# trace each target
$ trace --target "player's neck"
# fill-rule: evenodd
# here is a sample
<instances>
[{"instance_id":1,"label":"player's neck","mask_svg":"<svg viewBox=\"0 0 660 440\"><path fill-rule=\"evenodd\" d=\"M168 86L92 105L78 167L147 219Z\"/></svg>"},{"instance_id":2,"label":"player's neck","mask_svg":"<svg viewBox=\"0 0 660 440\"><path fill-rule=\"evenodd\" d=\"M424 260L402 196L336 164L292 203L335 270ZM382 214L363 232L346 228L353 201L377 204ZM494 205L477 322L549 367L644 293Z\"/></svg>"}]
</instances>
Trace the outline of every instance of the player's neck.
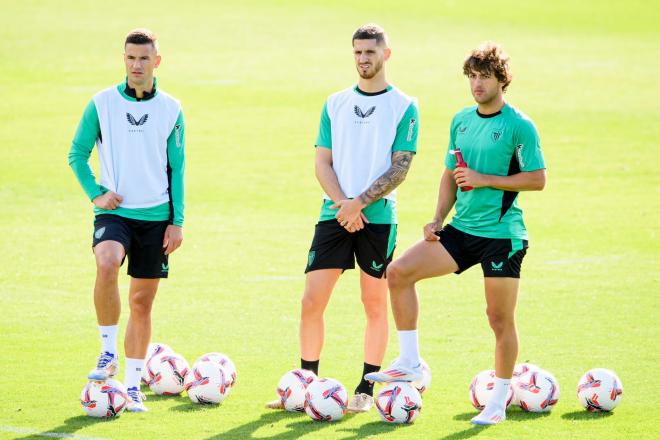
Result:
<instances>
[{"instance_id":1,"label":"player's neck","mask_svg":"<svg viewBox=\"0 0 660 440\"><path fill-rule=\"evenodd\" d=\"M379 92L386 89L389 85L385 76L384 72L381 72L372 78L367 79L360 77L358 83L358 88L362 91L368 93L374 93Z\"/></svg>"},{"instance_id":2,"label":"player's neck","mask_svg":"<svg viewBox=\"0 0 660 440\"><path fill-rule=\"evenodd\" d=\"M488 102L484 103L478 103L478 112L483 115L488 115L496 113L500 111L505 105L505 101L501 95Z\"/></svg>"},{"instance_id":3,"label":"player's neck","mask_svg":"<svg viewBox=\"0 0 660 440\"><path fill-rule=\"evenodd\" d=\"M152 77L142 85L138 85L131 82L129 78L127 81L129 87L135 90L136 97L140 99L143 98L145 93L150 93L153 91L154 83L154 78Z\"/></svg>"}]
</instances>

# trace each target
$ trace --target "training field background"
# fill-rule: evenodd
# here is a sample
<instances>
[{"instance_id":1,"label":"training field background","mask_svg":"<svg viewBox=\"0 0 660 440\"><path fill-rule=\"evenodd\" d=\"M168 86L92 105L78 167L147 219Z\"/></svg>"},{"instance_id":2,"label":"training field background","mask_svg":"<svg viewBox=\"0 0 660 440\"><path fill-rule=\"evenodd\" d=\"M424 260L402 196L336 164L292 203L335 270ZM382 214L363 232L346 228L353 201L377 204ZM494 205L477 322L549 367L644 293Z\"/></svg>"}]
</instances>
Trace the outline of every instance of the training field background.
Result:
<instances>
[{"instance_id":1,"label":"training field background","mask_svg":"<svg viewBox=\"0 0 660 440\"><path fill-rule=\"evenodd\" d=\"M180 2L0 1L0 372L0 438L282 439L297 438L576 438L607 439L660 437L657 421L660 355L659 305L660 121L660 9L654 1L519 1L318 2L298 1ZM468 421L475 413L467 398L469 381L478 372L492 367L493 338L486 320L481 269L420 283L421 311L419 328L422 354L433 370L433 382L424 397L423 413L413 426L393 427L381 423L375 411L330 424L314 423L305 415L266 411L262 404L274 397L279 376L299 364L297 325L307 254L322 195L313 173L314 142L324 97L357 81L349 37L358 26L374 20L390 33L392 56L387 68L389 81L419 99L421 128L417 155L399 193L399 254L421 237L421 227L432 218L452 114L473 102L460 66L466 53L485 39L500 41L511 56L514 79L505 98L526 112L538 125L549 172L545 191L520 195L532 244L524 263L518 310L521 361L531 361L553 372L561 384L561 398L550 415L533 415L510 409L507 422L491 428L473 427ZM172 256L170 279L161 283L153 314L153 340L167 343L191 362L204 352L221 351L230 355L238 367L238 383L222 407L194 407L186 396L163 398L147 392L150 412L102 422L85 416L77 399L100 348L92 300L95 267L91 251L92 207L66 163L70 142L85 105L95 92L123 80L123 39L128 30L143 25L159 34L163 61L157 72L160 87L182 100L187 123L186 217L183 247ZM326 314L327 336L320 374L338 379L352 392L361 373L363 318L355 270L341 278ZM612 368L624 383L623 401L613 414L595 415L583 411L574 394L579 376L592 367ZM128 278L123 267L120 282L124 307L120 327L126 329ZM398 344L393 325L385 363L398 353Z\"/></svg>"}]
</instances>

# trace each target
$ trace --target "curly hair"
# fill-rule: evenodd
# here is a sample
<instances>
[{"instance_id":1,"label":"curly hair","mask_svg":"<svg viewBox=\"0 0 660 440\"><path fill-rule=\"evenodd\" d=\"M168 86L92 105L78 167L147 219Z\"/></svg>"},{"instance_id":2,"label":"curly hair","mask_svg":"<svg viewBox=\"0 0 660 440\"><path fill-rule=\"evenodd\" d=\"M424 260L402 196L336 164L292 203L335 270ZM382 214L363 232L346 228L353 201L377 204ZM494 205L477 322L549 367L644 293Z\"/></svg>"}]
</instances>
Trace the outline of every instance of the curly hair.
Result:
<instances>
[{"instance_id":1,"label":"curly hair","mask_svg":"<svg viewBox=\"0 0 660 440\"><path fill-rule=\"evenodd\" d=\"M465 60L463 66L463 72L467 77L472 72L478 72L484 74L494 75L499 82L503 83L503 91L505 91L512 80L512 75L508 64L509 56L503 50L499 44L491 42L485 42L469 54Z\"/></svg>"}]
</instances>

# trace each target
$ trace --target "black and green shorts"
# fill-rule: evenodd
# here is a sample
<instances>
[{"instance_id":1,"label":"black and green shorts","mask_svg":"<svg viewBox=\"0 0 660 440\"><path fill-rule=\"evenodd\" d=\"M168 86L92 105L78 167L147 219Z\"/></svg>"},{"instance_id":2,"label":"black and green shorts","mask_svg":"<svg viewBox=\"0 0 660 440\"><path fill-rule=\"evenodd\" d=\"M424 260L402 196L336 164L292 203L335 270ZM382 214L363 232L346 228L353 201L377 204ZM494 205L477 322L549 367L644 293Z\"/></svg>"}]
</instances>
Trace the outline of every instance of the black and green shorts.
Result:
<instances>
[{"instance_id":1,"label":"black and green shorts","mask_svg":"<svg viewBox=\"0 0 660 440\"><path fill-rule=\"evenodd\" d=\"M445 225L441 231L435 232L440 238L440 242L455 261L460 269L454 273L459 274L480 262L484 277L499 277L520 278L521 265L528 246L528 241L519 239L501 239L482 237L469 234L459 230L450 225Z\"/></svg>"},{"instance_id":2,"label":"black and green shorts","mask_svg":"<svg viewBox=\"0 0 660 440\"><path fill-rule=\"evenodd\" d=\"M322 269L354 269L356 259L360 268L369 275L376 278L381 278L385 276L386 269L392 258L396 242L397 224L377 224L367 223L363 229L351 234L334 219L317 222L315 232L309 252L305 273Z\"/></svg>"},{"instance_id":3,"label":"black and green shorts","mask_svg":"<svg viewBox=\"0 0 660 440\"><path fill-rule=\"evenodd\" d=\"M112 214L101 214L96 216L94 223L94 230L92 247L97 246L100 242L111 240L122 244L128 259L128 275L135 278L167 278L169 270L168 256L164 254L163 242L165 231L169 223L168 221L146 221L127 218Z\"/></svg>"}]
</instances>

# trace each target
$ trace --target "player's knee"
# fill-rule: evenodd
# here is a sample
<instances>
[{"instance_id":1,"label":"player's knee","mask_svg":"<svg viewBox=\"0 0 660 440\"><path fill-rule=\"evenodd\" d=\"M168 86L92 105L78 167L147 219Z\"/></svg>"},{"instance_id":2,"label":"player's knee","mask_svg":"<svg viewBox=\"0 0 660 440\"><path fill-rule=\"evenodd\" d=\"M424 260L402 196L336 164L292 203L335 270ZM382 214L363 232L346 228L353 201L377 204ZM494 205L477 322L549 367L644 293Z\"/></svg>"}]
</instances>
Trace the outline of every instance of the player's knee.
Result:
<instances>
[{"instance_id":1,"label":"player's knee","mask_svg":"<svg viewBox=\"0 0 660 440\"><path fill-rule=\"evenodd\" d=\"M323 312L323 304L312 296L310 295L303 295L301 302L301 307L302 317L310 317L324 313Z\"/></svg>"},{"instance_id":2,"label":"player's knee","mask_svg":"<svg viewBox=\"0 0 660 440\"><path fill-rule=\"evenodd\" d=\"M377 319L382 318L387 319L387 312L388 314L386 297L380 298L382 297L369 296L363 295L361 299L364 307L365 313L368 319Z\"/></svg>"},{"instance_id":3,"label":"player's knee","mask_svg":"<svg viewBox=\"0 0 660 440\"><path fill-rule=\"evenodd\" d=\"M389 286L395 288L408 283L408 272L402 264L397 261L393 261L387 268L386 274Z\"/></svg>"},{"instance_id":4,"label":"player's knee","mask_svg":"<svg viewBox=\"0 0 660 440\"><path fill-rule=\"evenodd\" d=\"M490 326L496 335L515 329L515 322L513 316L507 313L502 313L502 312L490 309L487 309L487 314Z\"/></svg>"},{"instance_id":5,"label":"player's knee","mask_svg":"<svg viewBox=\"0 0 660 440\"><path fill-rule=\"evenodd\" d=\"M101 278L108 279L116 278L118 275L119 269L121 265L121 259L111 254L103 254L101 255L97 255L97 273Z\"/></svg>"},{"instance_id":6,"label":"player's knee","mask_svg":"<svg viewBox=\"0 0 660 440\"><path fill-rule=\"evenodd\" d=\"M131 312L134 316L138 316L145 317L150 316L153 302L153 296L149 294L141 294L139 291L138 293L131 295L129 299L129 304Z\"/></svg>"}]
</instances>

